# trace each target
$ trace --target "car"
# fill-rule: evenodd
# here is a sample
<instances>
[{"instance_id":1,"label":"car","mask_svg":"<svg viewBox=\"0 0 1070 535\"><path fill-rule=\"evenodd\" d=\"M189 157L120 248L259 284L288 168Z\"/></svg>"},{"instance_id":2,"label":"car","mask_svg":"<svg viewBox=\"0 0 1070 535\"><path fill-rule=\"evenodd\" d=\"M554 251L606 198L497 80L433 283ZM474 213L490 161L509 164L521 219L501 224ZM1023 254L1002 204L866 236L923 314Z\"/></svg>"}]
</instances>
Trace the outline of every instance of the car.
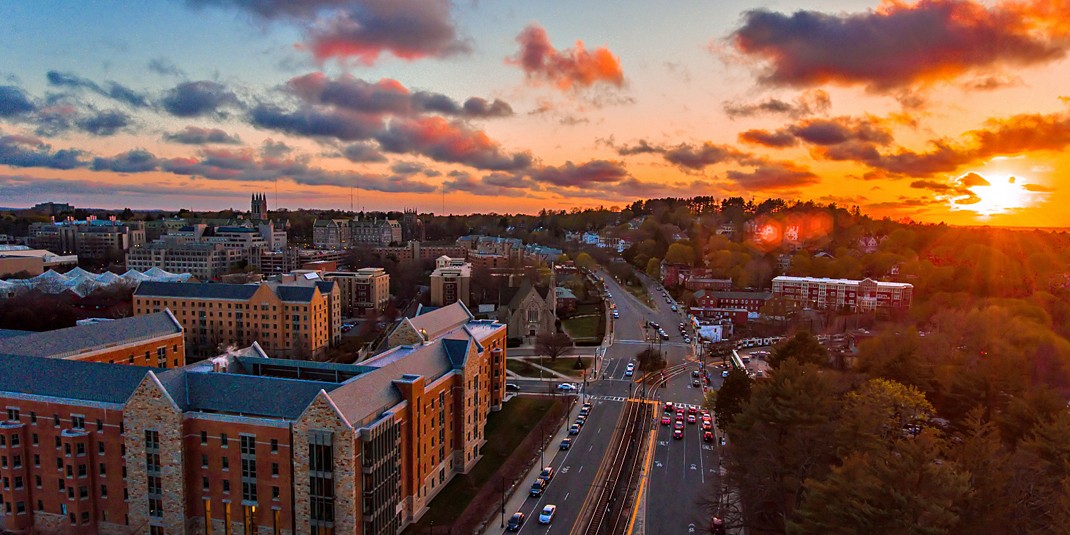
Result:
<instances>
[{"instance_id":1,"label":"car","mask_svg":"<svg viewBox=\"0 0 1070 535\"><path fill-rule=\"evenodd\" d=\"M619 313L615 310L614 310L612 314L612 317L615 319L619 319L620 317Z\"/></svg>"},{"instance_id":2,"label":"car","mask_svg":"<svg viewBox=\"0 0 1070 535\"><path fill-rule=\"evenodd\" d=\"M519 385L511 383L506 383L505 386L505 391L508 392L518 392L521 390L520 389Z\"/></svg>"},{"instance_id":3,"label":"car","mask_svg":"<svg viewBox=\"0 0 1070 535\"><path fill-rule=\"evenodd\" d=\"M548 481L542 478L537 478L530 488L529 492L530 496L534 497L538 497L542 495L548 485Z\"/></svg>"},{"instance_id":4,"label":"car","mask_svg":"<svg viewBox=\"0 0 1070 535\"><path fill-rule=\"evenodd\" d=\"M702 429L705 431L712 431L713 427L712 422L708 420L704 420L702 423Z\"/></svg>"},{"instance_id":5,"label":"car","mask_svg":"<svg viewBox=\"0 0 1070 535\"><path fill-rule=\"evenodd\" d=\"M692 339L688 336L685 335L683 338L684 342L690 344L692 341Z\"/></svg>"},{"instance_id":6,"label":"car","mask_svg":"<svg viewBox=\"0 0 1070 535\"><path fill-rule=\"evenodd\" d=\"M673 412L674 410L674 406L673 402L669 401L664 404L664 408L663 411L669 413Z\"/></svg>"},{"instance_id":7,"label":"car","mask_svg":"<svg viewBox=\"0 0 1070 535\"><path fill-rule=\"evenodd\" d=\"M668 425L672 423L672 418L669 418L669 414L665 414L667 415L661 417L661 425Z\"/></svg>"},{"instance_id":8,"label":"car","mask_svg":"<svg viewBox=\"0 0 1070 535\"><path fill-rule=\"evenodd\" d=\"M687 423L690 424L694 424L698 421L697 420L696 416L693 414L689 414L687 417Z\"/></svg>"},{"instance_id":9,"label":"car","mask_svg":"<svg viewBox=\"0 0 1070 535\"><path fill-rule=\"evenodd\" d=\"M698 408L695 406L689 406L687 409L687 413L690 415L696 415L698 412Z\"/></svg>"},{"instance_id":10,"label":"car","mask_svg":"<svg viewBox=\"0 0 1070 535\"><path fill-rule=\"evenodd\" d=\"M590 413L591 407L589 406L585 406L581 408L579 412L579 416L584 417L588 416Z\"/></svg>"},{"instance_id":11,"label":"car","mask_svg":"<svg viewBox=\"0 0 1070 535\"><path fill-rule=\"evenodd\" d=\"M697 370L692 370L691 375L691 377L696 377L694 378L700 377L700 372Z\"/></svg>"},{"instance_id":12,"label":"car","mask_svg":"<svg viewBox=\"0 0 1070 535\"><path fill-rule=\"evenodd\" d=\"M701 381L700 379L692 379L691 385L695 388L699 388L702 386Z\"/></svg>"},{"instance_id":13,"label":"car","mask_svg":"<svg viewBox=\"0 0 1070 535\"><path fill-rule=\"evenodd\" d=\"M507 526L507 530L515 532L520 530L523 525L526 518L525 514L521 512L515 512L509 520Z\"/></svg>"},{"instance_id":14,"label":"car","mask_svg":"<svg viewBox=\"0 0 1070 535\"><path fill-rule=\"evenodd\" d=\"M560 383L557 388L559 391L566 392L573 392L579 389L575 385L568 383Z\"/></svg>"},{"instance_id":15,"label":"car","mask_svg":"<svg viewBox=\"0 0 1070 535\"><path fill-rule=\"evenodd\" d=\"M676 408L675 418L678 420L683 420L685 414L684 409L680 408Z\"/></svg>"},{"instance_id":16,"label":"car","mask_svg":"<svg viewBox=\"0 0 1070 535\"><path fill-rule=\"evenodd\" d=\"M543 468L541 472L539 477L544 479L548 482L552 481L553 478L556 472L553 467L548 466Z\"/></svg>"},{"instance_id":17,"label":"car","mask_svg":"<svg viewBox=\"0 0 1070 535\"><path fill-rule=\"evenodd\" d=\"M681 429L675 429L673 433L673 438L678 440L683 438L683 430Z\"/></svg>"},{"instance_id":18,"label":"car","mask_svg":"<svg viewBox=\"0 0 1070 535\"><path fill-rule=\"evenodd\" d=\"M575 423L581 427L585 424L586 418L585 416L581 415L580 415L576 417Z\"/></svg>"},{"instance_id":19,"label":"car","mask_svg":"<svg viewBox=\"0 0 1070 535\"><path fill-rule=\"evenodd\" d=\"M630 377L634 376L634 369L630 367L627 369L626 370L624 376L626 377Z\"/></svg>"},{"instance_id":20,"label":"car","mask_svg":"<svg viewBox=\"0 0 1070 535\"><path fill-rule=\"evenodd\" d=\"M730 373L726 370L723 370L721 374L722 378L727 378L729 374Z\"/></svg>"},{"instance_id":21,"label":"car","mask_svg":"<svg viewBox=\"0 0 1070 535\"><path fill-rule=\"evenodd\" d=\"M658 323L651 321L650 323L649 321L649 326L655 329L660 329L660 325Z\"/></svg>"},{"instance_id":22,"label":"car","mask_svg":"<svg viewBox=\"0 0 1070 535\"><path fill-rule=\"evenodd\" d=\"M578 434L580 430L580 426L577 424L572 424L569 429L568 433L570 434L568 435L578 435Z\"/></svg>"},{"instance_id":23,"label":"car","mask_svg":"<svg viewBox=\"0 0 1070 535\"><path fill-rule=\"evenodd\" d=\"M548 504L542 510L539 516L539 524L550 524L554 517L557 509L556 505Z\"/></svg>"},{"instance_id":24,"label":"car","mask_svg":"<svg viewBox=\"0 0 1070 535\"><path fill-rule=\"evenodd\" d=\"M669 339L669 337L666 333L662 332L660 336L663 341Z\"/></svg>"},{"instance_id":25,"label":"car","mask_svg":"<svg viewBox=\"0 0 1070 535\"><path fill-rule=\"evenodd\" d=\"M712 432L713 431L705 431L703 434L703 441L706 442L713 442L714 440L714 436Z\"/></svg>"},{"instance_id":26,"label":"car","mask_svg":"<svg viewBox=\"0 0 1070 535\"><path fill-rule=\"evenodd\" d=\"M560 450L569 450L572 444L573 439L570 437L567 437L563 438L560 444Z\"/></svg>"},{"instance_id":27,"label":"car","mask_svg":"<svg viewBox=\"0 0 1070 535\"><path fill-rule=\"evenodd\" d=\"M672 305L671 308L671 310L675 312L678 311L678 307L676 305Z\"/></svg>"},{"instance_id":28,"label":"car","mask_svg":"<svg viewBox=\"0 0 1070 535\"><path fill-rule=\"evenodd\" d=\"M674 429L683 429L684 427L684 421L679 419L674 421Z\"/></svg>"}]
</instances>

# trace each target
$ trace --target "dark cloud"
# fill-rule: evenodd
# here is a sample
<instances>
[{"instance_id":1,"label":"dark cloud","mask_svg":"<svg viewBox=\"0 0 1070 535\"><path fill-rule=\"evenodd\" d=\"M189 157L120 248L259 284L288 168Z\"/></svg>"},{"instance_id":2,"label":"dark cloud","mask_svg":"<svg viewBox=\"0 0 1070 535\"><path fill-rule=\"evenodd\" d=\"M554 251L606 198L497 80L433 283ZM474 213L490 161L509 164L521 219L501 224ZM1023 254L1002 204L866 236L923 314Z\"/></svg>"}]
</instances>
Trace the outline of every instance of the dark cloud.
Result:
<instances>
[{"instance_id":1,"label":"dark cloud","mask_svg":"<svg viewBox=\"0 0 1070 535\"><path fill-rule=\"evenodd\" d=\"M351 59L367 65L374 64L384 52L402 59L409 60L431 57L444 57L469 51L469 45L458 37L451 15L449 0L352 0L346 7L320 19L311 27L304 45L319 60L334 58L346 60Z\"/></svg>"},{"instance_id":2,"label":"dark cloud","mask_svg":"<svg viewBox=\"0 0 1070 535\"><path fill-rule=\"evenodd\" d=\"M111 157L98 157L94 158L91 165L91 169L97 171L110 171L122 173L138 173L156 170L160 162L153 154L144 149L134 149L127 152Z\"/></svg>"},{"instance_id":3,"label":"dark cloud","mask_svg":"<svg viewBox=\"0 0 1070 535\"><path fill-rule=\"evenodd\" d=\"M300 1L288 0L186 0L187 4L196 7L203 7L210 6L224 8L238 9L268 20L281 19L310 20L325 9L337 8L354 3L353 0L304 0Z\"/></svg>"},{"instance_id":4,"label":"dark cloud","mask_svg":"<svg viewBox=\"0 0 1070 535\"><path fill-rule=\"evenodd\" d=\"M148 64L148 69L153 72L162 76L172 76L181 78L186 76L185 72L170 60L161 57L150 60Z\"/></svg>"},{"instance_id":5,"label":"dark cloud","mask_svg":"<svg viewBox=\"0 0 1070 535\"><path fill-rule=\"evenodd\" d=\"M408 162L400 161L391 165L391 172L401 175L408 176L419 174L429 177L434 177L441 176L441 172L419 162Z\"/></svg>"},{"instance_id":6,"label":"dark cloud","mask_svg":"<svg viewBox=\"0 0 1070 535\"><path fill-rule=\"evenodd\" d=\"M213 81L201 80L203 81L184 82L167 91L161 102L163 108L173 115L180 117L190 117L210 115L220 113L225 107L240 107L241 103L235 94L224 85Z\"/></svg>"},{"instance_id":7,"label":"dark cloud","mask_svg":"<svg viewBox=\"0 0 1070 535\"><path fill-rule=\"evenodd\" d=\"M447 193L461 191L475 195L493 197L529 197L531 191L539 191L539 186L529 179L524 177L508 173L492 173L481 178L477 179L464 172L451 172L448 179L442 182L442 190Z\"/></svg>"},{"instance_id":8,"label":"dark cloud","mask_svg":"<svg viewBox=\"0 0 1070 535\"><path fill-rule=\"evenodd\" d=\"M807 169L790 162L762 161L748 171L731 170L727 172L726 176L747 190L779 190L811 185L818 183L820 180L818 176Z\"/></svg>"},{"instance_id":9,"label":"dark cloud","mask_svg":"<svg viewBox=\"0 0 1070 535\"><path fill-rule=\"evenodd\" d=\"M385 79L372 83L345 74L333 80L319 71L290 79L286 87L304 101L313 104L323 104L365 113L380 114L410 115L429 112L458 117L479 118L504 117L514 114L512 108L505 102L498 100L491 102L479 97L470 98L462 104L445 95L424 91L411 92L401 83L392 79Z\"/></svg>"},{"instance_id":10,"label":"dark cloud","mask_svg":"<svg viewBox=\"0 0 1070 535\"><path fill-rule=\"evenodd\" d=\"M516 55L506 59L509 63L517 65L524 71L530 81L550 83L561 90L589 87L599 83L621 88L624 84L623 72L619 60L604 46L588 52L581 41L577 40L575 49L557 50L551 44L544 28L534 23L526 27L516 38L521 48Z\"/></svg>"},{"instance_id":11,"label":"dark cloud","mask_svg":"<svg viewBox=\"0 0 1070 535\"><path fill-rule=\"evenodd\" d=\"M579 188L588 188L600 184L616 183L629 177L629 173L621 162L601 160L593 160L577 165L570 161L560 166L547 166L530 171L531 178L537 182L549 184L560 187Z\"/></svg>"},{"instance_id":12,"label":"dark cloud","mask_svg":"<svg viewBox=\"0 0 1070 535\"><path fill-rule=\"evenodd\" d=\"M838 117L829 119L807 119L787 127L788 132L805 142L817 145L834 145L852 141L872 142L883 145L891 142L893 138L889 129L875 120L846 117Z\"/></svg>"},{"instance_id":13,"label":"dark cloud","mask_svg":"<svg viewBox=\"0 0 1070 535\"><path fill-rule=\"evenodd\" d=\"M164 134L163 139L170 142L192 145L219 144L240 144L242 140L236 135L231 135L221 129L215 128L207 128L192 126L188 126L180 131Z\"/></svg>"},{"instance_id":14,"label":"dark cloud","mask_svg":"<svg viewBox=\"0 0 1070 535\"><path fill-rule=\"evenodd\" d=\"M987 186L991 186L991 182L974 172L970 172L963 176L959 180L959 184L964 187Z\"/></svg>"},{"instance_id":15,"label":"dark cloud","mask_svg":"<svg viewBox=\"0 0 1070 535\"><path fill-rule=\"evenodd\" d=\"M36 167L56 169L71 169L85 166L83 159L84 152L74 149L64 149L53 151L50 146L35 138L24 136L0 134L0 165L4 165L16 167Z\"/></svg>"},{"instance_id":16,"label":"dark cloud","mask_svg":"<svg viewBox=\"0 0 1070 535\"><path fill-rule=\"evenodd\" d=\"M615 147L619 155L625 156L629 155L646 154L656 153L660 154L665 151L664 147L657 146L650 143L644 139L640 139L636 144L629 146L627 145ZM613 146L611 141L609 145Z\"/></svg>"},{"instance_id":17,"label":"dark cloud","mask_svg":"<svg viewBox=\"0 0 1070 535\"><path fill-rule=\"evenodd\" d=\"M700 170L710 165L735 160L743 156L740 152L732 147L706 142L699 146L687 144L681 144L675 147L665 149L663 154L666 161L688 169Z\"/></svg>"},{"instance_id":18,"label":"dark cloud","mask_svg":"<svg viewBox=\"0 0 1070 535\"><path fill-rule=\"evenodd\" d=\"M36 107L31 101L28 96L21 88L14 86L0 86L0 117L11 117L35 111Z\"/></svg>"},{"instance_id":19,"label":"dark cloud","mask_svg":"<svg viewBox=\"0 0 1070 535\"><path fill-rule=\"evenodd\" d=\"M361 163L370 162L382 162L386 161L386 157L376 148L370 144L364 143L354 143L345 146L340 153L350 161Z\"/></svg>"},{"instance_id":20,"label":"dark cloud","mask_svg":"<svg viewBox=\"0 0 1070 535\"><path fill-rule=\"evenodd\" d=\"M971 0L921 0L915 3L893 2L863 13L831 15L814 11L798 11L789 15L758 9L745 13L742 25L730 36L736 49L745 55L764 60L768 67L760 79L767 84L789 86L815 86L824 84L863 85L878 91L955 78L968 72L1005 65L1024 66L1050 62L1064 57L1068 45L1065 26L1045 19L1042 13L1033 13L1031 8L1044 9L1044 2L1037 0L1016 3L1008 2L990 6Z\"/></svg>"},{"instance_id":21,"label":"dark cloud","mask_svg":"<svg viewBox=\"0 0 1070 535\"><path fill-rule=\"evenodd\" d=\"M85 89L114 100L135 107L147 107L149 103L147 98L142 94L130 88L118 83L110 81L102 85L90 80L71 73L65 73L51 70L46 73L46 78L51 86L80 90Z\"/></svg>"},{"instance_id":22,"label":"dark cloud","mask_svg":"<svg viewBox=\"0 0 1070 535\"><path fill-rule=\"evenodd\" d=\"M88 133L98 136L109 136L113 135L131 124L131 120L130 116L122 112L114 110L95 112L76 121L77 126L82 130Z\"/></svg>"},{"instance_id":23,"label":"dark cloud","mask_svg":"<svg viewBox=\"0 0 1070 535\"><path fill-rule=\"evenodd\" d=\"M440 162L459 163L480 169L493 170L516 170L528 167L532 161L531 155L527 153L506 154L498 144L489 138L484 132L474 129L463 123L455 121L451 122L439 117L430 116L416 119L394 118L386 129L375 137L382 149L388 152L419 154Z\"/></svg>"},{"instance_id":24,"label":"dark cloud","mask_svg":"<svg viewBox=\"0 0 1070 535\"><path fill-rule=\"evenodd\" d=\"M919 180L911 182L910 187L918 189L925 189L938 192L945 192L952 191L955 187L952 185L947 183L930 180Z\"/></svg>"},{"instance_id":25,"label":"dark cloud","mask_svg":"<svg viewBox=\"0 0 1070 535\"><path fill-rule=\"evenodd\" d=\"M274 105L260 104L250 111L249 120L255 126L275 130L301 136L316 137L328 137L346 141L364 140L369 139L382 129L382 120L377 116L348 111L315 107L306 107L293 111L288 111Z\"/></svg>"},{"instance_id":26,"label":"dark cloud","mask_svg":"<svg viewBox=\"0 0 1070 535\"><path fill-rule=\"evenodd\" d=\"M294 152L293 148L285 143L280 141L276 141L272 139L267 139L262 144L260 150L260 155L265 158L281 158Z\"/></svg>"},{"instance_id":27,"label":"dark cloud","mask_svg":"<svg viewBox=\"0 0 1070 535\"><path fill-rule=\"evenodd\" d=\"M788 102L774 98L769 98L758 102L750 103L726 102L722 106L726 114L731 118L747 117L765 115L785 115L795 118L825 113L831 108L831 100L829 95L826 91L819 89L806 91L792 102Z\"/></svg>"},{"instance_id":28,"label":"dark cloud","mask_svg":"<svg viewBox=\"0 0 1070 535\"><path fill-rule=\"evenodd\" d=\"M790 133L782 130L775 132L759 129L753 129L742 132L738 136L739 141L745 143L760 145L772 148L785 148L795 146L798 142L797 138Z\"/></svg>"}]
</instances>

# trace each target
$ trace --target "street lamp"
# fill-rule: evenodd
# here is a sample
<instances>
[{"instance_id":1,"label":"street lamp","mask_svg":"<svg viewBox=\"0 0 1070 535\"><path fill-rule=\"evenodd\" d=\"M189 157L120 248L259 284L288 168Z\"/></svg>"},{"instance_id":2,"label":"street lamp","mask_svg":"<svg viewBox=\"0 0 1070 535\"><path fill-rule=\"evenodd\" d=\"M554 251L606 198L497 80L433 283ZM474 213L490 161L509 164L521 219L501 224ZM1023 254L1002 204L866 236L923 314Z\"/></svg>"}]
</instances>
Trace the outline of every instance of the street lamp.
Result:
<instances>
[{"instance_id":1,"label":"street lamp","mask_svg":"<svg viewBox=\"0 0 1070 535\"><path fill-rule=\"evenodd\" d=\"M504 528L505 526L504 516L505 512L505 481L504 476L501 476L501 527Z\"/></svg>"}]
</instances>

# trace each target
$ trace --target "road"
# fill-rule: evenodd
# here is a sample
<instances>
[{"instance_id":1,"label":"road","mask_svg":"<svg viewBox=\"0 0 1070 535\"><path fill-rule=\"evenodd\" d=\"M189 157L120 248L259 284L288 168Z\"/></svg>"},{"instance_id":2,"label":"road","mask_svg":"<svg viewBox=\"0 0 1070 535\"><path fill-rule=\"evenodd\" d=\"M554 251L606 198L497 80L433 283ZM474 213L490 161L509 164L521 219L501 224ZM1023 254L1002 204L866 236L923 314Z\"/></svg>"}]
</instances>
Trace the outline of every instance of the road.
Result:
<instances>
[{"instance_id":1,"label":"road","mask_svg":"<svg viewBox=\"0 0 1070 535\"><path fill-rule=\"evenodd\" d=\"M595 483L594 478L610 446L610 441L627 397L641 395L643 387L624 375L627 364L634 361L637 354L652 344L662 349L669 370L677 370L664 387L655 393L655 400L700 405L703 398L702 389L691 387L690 371L699 369L692 347L684 342L677 325L686 318L680 313L673 312L659 292L655 297L653 311L622 288L607 274L602 275L620 316L612 325L613 338L600 367L598 379L583 387L581 398L592 402L593 410L570 450L560 452L554 444L546 454L546 465L554 467L558 473L540 498L528 497L519 508L529 517L520 534L576 533L582 529L575 524ZM658 527L646 529L647 533L687 533L690 523L698 527L698 533L708 521L708 515L701 506L701 498L717 467L716 449L703 442L697 425L687 425L684 440L673 440L669 428L658 425L655 449L650 456L653 466L647 488L646 525ZM509 379L525 393L547 393L558 384L535 380ZM669 341L647 341L652 331L644 327L649 320L658 321L669 335ZM549 526L537 524L538 513L547 504L557 505L557 515ZM531 481L517 491L526 493ZM714 386L720 385L719 373L716 377ZM506 511L507 516L517 509Z\"/></svg>"}]
</instances>

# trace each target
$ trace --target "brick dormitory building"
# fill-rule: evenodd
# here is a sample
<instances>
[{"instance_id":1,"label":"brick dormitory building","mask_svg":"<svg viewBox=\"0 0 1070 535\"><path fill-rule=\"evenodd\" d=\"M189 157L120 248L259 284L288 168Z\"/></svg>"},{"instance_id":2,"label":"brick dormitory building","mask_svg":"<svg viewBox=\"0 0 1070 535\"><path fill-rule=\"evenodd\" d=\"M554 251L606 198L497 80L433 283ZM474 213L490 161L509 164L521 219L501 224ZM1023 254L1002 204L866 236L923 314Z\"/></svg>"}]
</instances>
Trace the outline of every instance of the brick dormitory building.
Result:
<instances>
[{"instance_id":1,"label":"brick dormitory building","mask_svg":"<svg viewBox=\"0 0 1070 535\"><path fill-rule=\"evenodd\" d=\"M336 364L269 358L258 344L179 368L162 370L139 366L0 354L0 498L0 528L15 533L126 534L394 534L421 517L431 499L457 474L469 471L478 460L487 414L501 407L504 391L506 326L476 318L459 302L407 320L396 336L400 344L358 364Z\"/></svg>"}]
</instances>

